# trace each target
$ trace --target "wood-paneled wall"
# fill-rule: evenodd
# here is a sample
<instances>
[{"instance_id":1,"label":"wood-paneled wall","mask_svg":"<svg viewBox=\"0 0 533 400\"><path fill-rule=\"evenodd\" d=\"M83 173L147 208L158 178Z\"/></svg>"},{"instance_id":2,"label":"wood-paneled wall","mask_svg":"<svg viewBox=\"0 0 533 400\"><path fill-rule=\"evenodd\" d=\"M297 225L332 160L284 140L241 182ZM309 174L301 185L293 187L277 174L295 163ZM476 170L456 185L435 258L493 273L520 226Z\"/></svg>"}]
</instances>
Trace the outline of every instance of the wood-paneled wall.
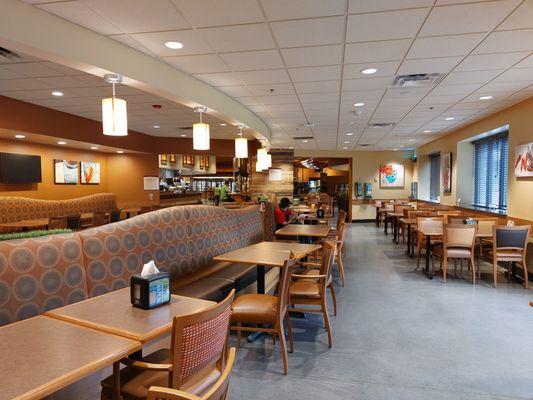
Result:
<instances>
[{"instance_id":1,"label":"wood-paneled wall","mask_svg":"<svg viewBox=\"0 0 533 400\"><path fill-rule=\"evenodd\" d=\"M255 172L256 157L253 158L252 167L251 192L252 198L255 199L261 194L270 195L275 194L278 200L283 197L293 198L294 158L294 154L292 150L283 150L271 149L270 153L272 156L272 168L280 168L282 171L282 180L273 182L269 181L269 175L268 171L259 172Z\"/></svg>"}]
</instances>

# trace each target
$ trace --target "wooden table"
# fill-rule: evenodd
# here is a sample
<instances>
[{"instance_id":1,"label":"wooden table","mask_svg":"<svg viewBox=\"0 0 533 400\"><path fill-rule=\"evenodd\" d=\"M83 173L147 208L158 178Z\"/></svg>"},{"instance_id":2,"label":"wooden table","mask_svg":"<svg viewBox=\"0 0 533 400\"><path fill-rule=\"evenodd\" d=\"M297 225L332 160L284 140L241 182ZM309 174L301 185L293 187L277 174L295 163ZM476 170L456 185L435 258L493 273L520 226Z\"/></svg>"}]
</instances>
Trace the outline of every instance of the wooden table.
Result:
<instances>
[{"instance_id":1,"label":"wooden table","mask_svg":"<svg viewBox=\"0 0 533 400\"><path fill-rule=\"evenodd\" d=\"M440 225L440 227L432 227L429 229L419 227L418 230L422 235L426 236L426 247L425 264L425 268L424 272L429 279L433 279L433 275L429 272L430 267L431 249L431 236L443 236L443 225Z\"/></svg>"},{"instance_id":2,"label":"wooden table","mask_svg":"<svg viewBox=\"0 0 533 400\"><path fill-rule=\"evenodd\" d=\"M417 224L417 220L413 218L412 219L406 218L400 218L399 221L403 224L407 226L407 248L406 253L409 257L413 257L412 237L411 230L411 226Z\"/></svg>"},{"instance_id":3,"label":"wooden table","mask_svg":"<svg viewBox=\"0 0 533 400\"><path fill-rule=\"evenodd\" d=\"M398 233L398 225L397 227L398 218L403 217L403 212L388 212L386 217L392 217L393 229L393 242L397 244L399 243Z\"/></svg>"},{"instance_id":4,"label":"wooden table","mask_svg":"<svg viewBox=\"0 0 533 400\"><path fill-rule=\"evenodd\" d=\"M306 238L317 237L322 238L327 237L329 232L332 228L328 225L313 225L289 224L275 232L275 235L280 236L297 236L300 238Z\"/></svg>"},{"instance_id":5,"label":"wooden table","mask_svg":"<svg viewBox=\"0 0 533 400\"><path fill-rule=\"evenodd\" d=\"M0 400L14 399L19 400L35 400L43 398L68 385L139 350L142 346L139 342L79 326L44 316L39 316L1 327L0 332Z\"/></svg>"},{"instance_id":6,"label":"wooden table","mask_svg":"<svg viewBox=\"0 0 533 400\"><path fill-rule=\"evenodd\" d=\"M49 222L49 218L39 218L41 219L25 220L19 221L1 224L0 223L0 227L5 228L11 229L16 228L22 228L23 231L27 231L30 229L40 227L48 228Z\"/></svg>"},{"instance_id":7,"label":"wooden table","mask_svg":"<svg viewBox=\"0 0 533 400\"><path fill-rule=\"evenodd\" d=\"M311 213L316 212L316 209L311 208L307 206L296 206L292 208L292 212L293 211L297 213L303 213L301 214L307 213Z\"/></svg>"},{"instance_id":8,"label":"wooden table","mask_svg":"<svg viewBox=\"0 0 533 400\"><path fill-rule=\"evenodd\" d=\"M170 303L151 310L145 310L131 306L130 295L130 288L125 288L46 312L46 316L76 324L138 341L144 343L171 332L174 317L200 311L215 304L210 301L180 296L172 295Z\"/></svg>"}]
</instances>

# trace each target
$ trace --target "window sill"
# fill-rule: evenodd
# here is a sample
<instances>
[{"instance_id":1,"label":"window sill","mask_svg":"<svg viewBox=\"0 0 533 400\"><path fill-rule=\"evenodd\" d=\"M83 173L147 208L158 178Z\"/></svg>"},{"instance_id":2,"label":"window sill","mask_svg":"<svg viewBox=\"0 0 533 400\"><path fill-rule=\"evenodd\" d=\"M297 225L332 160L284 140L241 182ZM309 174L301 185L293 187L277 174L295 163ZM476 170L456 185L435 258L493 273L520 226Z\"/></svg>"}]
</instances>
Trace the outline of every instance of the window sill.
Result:
<instances>
[{"instance_id":1,"label":"window sill","mask_svg":"<svg viewBox=\"0 0 533 400\"><path fill-rule=\"evenodd\" d=\"M483 212L489 214L493 214L502 216L506 216L507 214L507 210L499 209L494 209L476 206L474 205L462 205L457 207L459 208L478 211Z\"/></svg>"}]
</instances>

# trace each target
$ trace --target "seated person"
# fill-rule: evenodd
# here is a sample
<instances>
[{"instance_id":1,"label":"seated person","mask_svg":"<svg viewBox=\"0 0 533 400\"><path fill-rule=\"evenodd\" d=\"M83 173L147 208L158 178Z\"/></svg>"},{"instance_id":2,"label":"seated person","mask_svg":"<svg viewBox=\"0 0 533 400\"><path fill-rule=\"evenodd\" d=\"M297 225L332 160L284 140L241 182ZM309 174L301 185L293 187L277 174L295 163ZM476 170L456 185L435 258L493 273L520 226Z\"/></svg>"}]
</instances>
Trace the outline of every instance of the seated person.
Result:
<instances>
[{"instance_id":1,"label":"seated person","mask_svg":"<svg viewBox=\"0 0 533 400\"><path fill-rule=\"evenodd\" d=\"M280 200L279 207L275 211L275 216L276 230L280 229L290 223L295 219L297 215L292 213L290 209L291 204L292 204L288 198L285 197Z\"/></svg>"}]
</instances>

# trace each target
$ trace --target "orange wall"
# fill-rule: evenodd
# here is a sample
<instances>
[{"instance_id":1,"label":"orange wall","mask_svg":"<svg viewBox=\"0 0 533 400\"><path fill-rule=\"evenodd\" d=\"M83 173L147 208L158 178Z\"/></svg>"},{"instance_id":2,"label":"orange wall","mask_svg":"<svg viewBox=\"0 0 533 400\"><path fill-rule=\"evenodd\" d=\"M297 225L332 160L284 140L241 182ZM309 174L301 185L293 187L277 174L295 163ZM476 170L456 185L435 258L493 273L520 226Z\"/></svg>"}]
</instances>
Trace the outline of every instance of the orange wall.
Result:
<instances>
[{"instance_id":1,"label":"orange wall","mask_svg":"<svg viewBox=\"0 0 533 400\"><path fill-rule=\"evenodd\" d=\"M117 194L117 200L120 206L126 205L155 204L159 203L159 191L145 192L143 188L143 175L158 175L157 155L131 154L110 154L93 151L85 151L69 148L28 143L24 143L20 141L0 140L0 152L5 152L36 155L41 155L42 183L23 185L0 184L0 196L17 196L44 199L69 199L104 192L111 192ZM80 161L94 161L100 163L101 171L101 183L97 185L67 185L54 183L54 168L53 159L66 159ZM149 193L153 194L153 200L149 199Z\"/></svg>"}]
</instances>

